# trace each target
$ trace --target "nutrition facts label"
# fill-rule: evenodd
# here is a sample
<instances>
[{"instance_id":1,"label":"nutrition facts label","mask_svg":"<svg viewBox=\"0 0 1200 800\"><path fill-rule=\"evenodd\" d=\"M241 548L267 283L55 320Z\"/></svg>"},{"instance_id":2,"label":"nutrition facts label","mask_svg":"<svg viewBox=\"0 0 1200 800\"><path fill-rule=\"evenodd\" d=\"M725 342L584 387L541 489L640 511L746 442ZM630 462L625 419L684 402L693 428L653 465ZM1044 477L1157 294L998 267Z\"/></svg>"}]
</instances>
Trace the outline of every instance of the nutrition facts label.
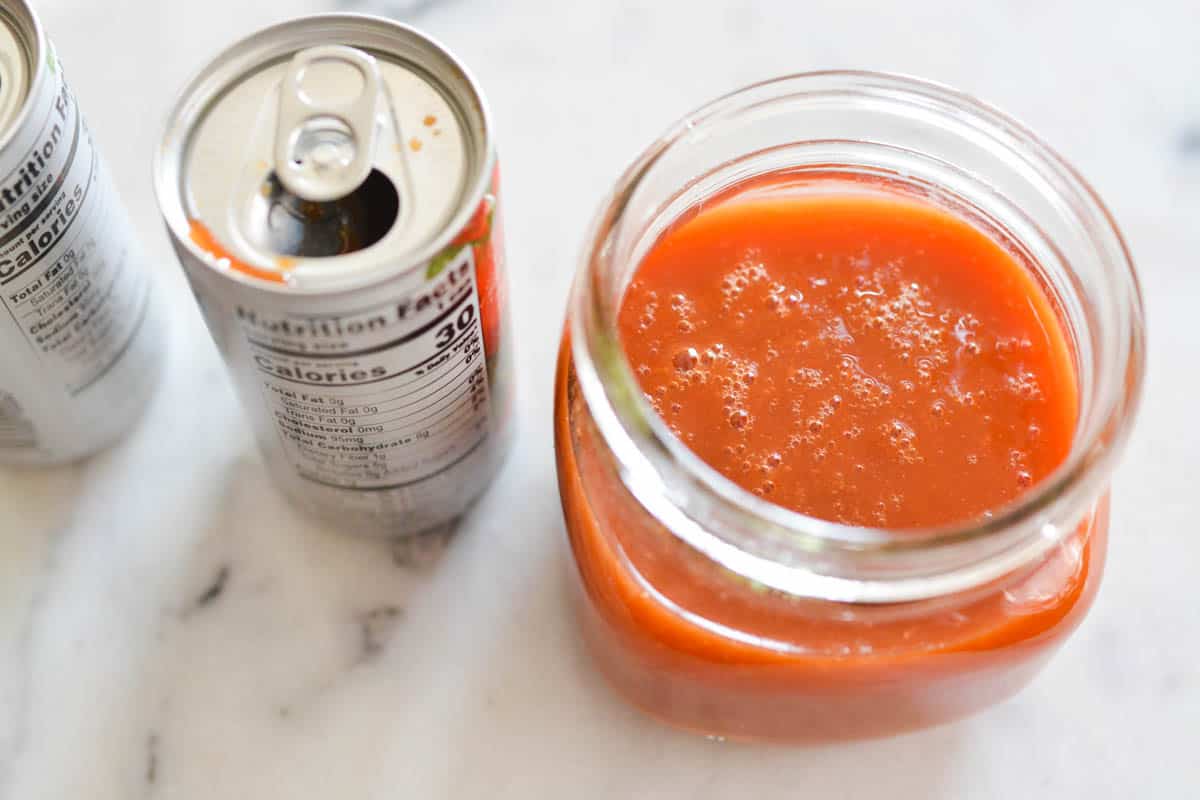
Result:
<instances>
[{"instance_id":1,"label":"nutrition facts label","mask_svg":"<svg viewBox=\"0 0 1200 800\"><path fill-rule=\"evenodd\" d=\"M489 395L471 248L465 248L458 258L417 293L394 302L337 315L268 315L259 310L239 307L237 312L261 380L261 391L289 460L304 478L329 486L370 490L405 488L448 473L482 445L489 434Z\"/></svg>"},{"instance_id":2,"label":"nutrition facts label","mask_svg":"<svg viewBox=\"0 0 1200 800\"><path fill-rule=\"evenodd\" d=\"M102 378L121 357L144 320L150 287L148 275L131 263L128 229L113 188L84 125L73 97L63 86L52 105L31 150L0 178L0 304L34 353L43 373L73 395L79 395Z\"/></svg>"}]
</instances>

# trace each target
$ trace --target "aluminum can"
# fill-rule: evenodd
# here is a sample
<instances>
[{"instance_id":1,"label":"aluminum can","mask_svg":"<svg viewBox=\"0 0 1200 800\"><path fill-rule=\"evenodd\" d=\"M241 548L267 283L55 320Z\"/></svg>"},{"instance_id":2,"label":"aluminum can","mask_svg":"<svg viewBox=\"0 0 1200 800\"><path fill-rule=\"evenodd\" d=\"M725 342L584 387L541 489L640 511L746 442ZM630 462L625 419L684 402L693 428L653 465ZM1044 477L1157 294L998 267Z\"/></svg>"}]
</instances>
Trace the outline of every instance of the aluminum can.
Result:
<instances>
[{"instance_id":1,"label":"aluminum can","mask_svg":"<svg viewBox=\"0 0 1200 800\"><path fill-rule=\"evenodd\" d=\"M161 368L164 331L153 297L152 282L139 243L65 78L63 65L29 5L17 0L0 0L0 307L0 460L3 464L55 464L81 458L118 439L139 418L156 385Z\"/></svg>"},{"instance_id":2,"label":"aluminum can","mask_svg":"<svg viewBox=\"0 0 1200 800\"><path fill-rule=\"evenodd\" d=\"M218 55L185 88L167 124L155 166L157 193L168 231L252 425L271 477L294 502L345 531L403 536L438 526L460 515L493 478L511 441L512 350L502 258L496 155L487 107L473 78L442 46L407 26L380 18L336 13L296 19L255 33Z\"/></svg>"}]
</instances>

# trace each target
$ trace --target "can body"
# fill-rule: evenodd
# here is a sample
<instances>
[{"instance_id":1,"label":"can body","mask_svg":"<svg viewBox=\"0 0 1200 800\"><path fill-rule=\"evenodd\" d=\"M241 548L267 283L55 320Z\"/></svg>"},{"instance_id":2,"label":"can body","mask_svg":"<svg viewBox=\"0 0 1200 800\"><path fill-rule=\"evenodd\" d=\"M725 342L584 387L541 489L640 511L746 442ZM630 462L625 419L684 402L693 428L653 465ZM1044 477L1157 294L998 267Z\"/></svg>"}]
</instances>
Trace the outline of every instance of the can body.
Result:
<instances>
[{"instance_id":1,"label":"can body","mask_svg":"<svg viewBox=\"0 0 1200 800\"><path fill-rule=\"evenodd\" d=\"M0 3L0 26L6 26L5 68L13 68L18 54L27 58L27 92L9 119L0 153L0 307L0 463L51 464L82 457L114 441L136 421L156 385L162 359L162 321L152 300L152 283L137 239L64 77L62 65L30 10L21 2Z\"/></svg>"},{"instance_id":2,"label":"can body","mask_svg":"<svg viewBox=\"0 0 1200 800\"><path fill-rule=\"evenodd\" d=\"M339 271L339 255L308 261L316 285L261 278L257 267L227 268L249 251L215 251L196 236L195 221L177 219L170 192L188 193L187 154L171 148L171 128L158 165L158 186L168 228L208 326L226 363L273 480L296 505L345 531L375 535L406 535L437 526L458 517L491 481L510 443L512 348L508 328L495 150L488 136L479 142L472 174L480 174L479 192L464 191L450 227L431 233L433 247L416 256L387 240L353 254L369 273L363 280L326 286L328 271ZM307 46L322 41L324 28L342 32L329 42L356 44L348 30L385 31L374 52L388 36L406 37L418 35L393 23L340 15L296 21L284 30ZM200 137L185 120L178 136L184 142ZM438 86L438 93L457 103L454 87ZM408 158L417 150L407 133L403 140ZM423 203L420 190L400 205ZM187 91L180 107L195 106ZM182 175L172 175L174 163L183 164ZM258 38L269 42L270 29ZM422 123L431 138L433 125Z\"/></svg>"},{"instance_id":3,"label":"can body","mask_svg":"<svg viewBox=\"0 0 1200 800\"><path fill-rule=\"evenodd\" d=\"M231 284L180 243L176 245L208 326L230 372L273 480L297 506L347 531L372 535L401 535L426 530L458 517L491 481L509 445L512 395L511 352L501 306L486 310L489 281L485 259L497 260L498 236L482 248L465 247L430 280L429 264L378 287L326 297L292 297ZM488 324L501 327L490 356L484 339Z\"/></svg>"}]
</instances>

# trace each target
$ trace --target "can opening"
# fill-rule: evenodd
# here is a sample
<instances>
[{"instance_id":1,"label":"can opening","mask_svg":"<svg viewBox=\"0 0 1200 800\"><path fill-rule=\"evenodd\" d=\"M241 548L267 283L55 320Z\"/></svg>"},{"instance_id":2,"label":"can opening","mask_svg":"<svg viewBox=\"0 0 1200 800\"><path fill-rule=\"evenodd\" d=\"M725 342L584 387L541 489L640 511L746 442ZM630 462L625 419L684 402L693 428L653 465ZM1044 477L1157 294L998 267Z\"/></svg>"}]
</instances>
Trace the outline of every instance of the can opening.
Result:
<instances>
[{"instance_id":1,"label":"can opening","mask_svg":"<svg viewBox=\"0 0 1200 800\"><path fill-rule=\"evenodd\" d=\"M330 201L312 201L301 198L287 191L275 174L271 173L250 203L245 234L253 245L276 254L311 258L343 255L365 249L382 239L393 226L399 214L399 196L391 180L382 172L373 169L361 185L345 197Z\"/></svg>"}]
</instances>

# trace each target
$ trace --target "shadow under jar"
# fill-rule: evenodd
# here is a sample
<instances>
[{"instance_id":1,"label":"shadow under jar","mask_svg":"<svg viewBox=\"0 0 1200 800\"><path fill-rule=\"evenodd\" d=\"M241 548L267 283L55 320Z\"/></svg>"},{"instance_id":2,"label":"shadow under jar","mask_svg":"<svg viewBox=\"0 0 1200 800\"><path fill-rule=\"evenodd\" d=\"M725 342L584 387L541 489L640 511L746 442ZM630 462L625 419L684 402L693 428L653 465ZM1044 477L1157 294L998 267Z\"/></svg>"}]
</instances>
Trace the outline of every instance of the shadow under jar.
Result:
<instances>
[{"instance_id":1,"label":"shadow under jar","mask_svg":"<svg viewBox=\"0 0 1200 800\"><path fill-rule=\"evenodd\" d=\"M710 735L815 742L886 735L957 719L1010 696L1028 682L1088 611L1099 584L1106 550L1109 476L1131 426L1143 376L1144 326L1136 276L1120 234L1098 197L1070 167L1022 126L961 93L906 77L829 71L759 83L718 100L679 122L634 162L605 201L588 241L570 301L557 374L555 436L562 503L582 589L579 618L596 660L611 682L636 705L670 723ZM635 278L697 218L753 197L817 204L857 201L901 204L952 220L1017 266L1024 299L1052 316L1046 334L1058 344L1067 381L1053 390L1070 395L1060 454L1032 480L964 518L939 519L937 493L897 506L902 523L804 513L700 457L707 443L673 422L630 363L631 342L642 352L655 331L630 330L621 307L640 287ZM810 469L773 476L793 495L820 494L835 476ZM952 264L959 287L992 281L978 260ZM762 336L794 339L783 320L758 324ZM812 394L802 383L775 389L775 400ZM876 464L861 480L885 482L895 477ZM803 437L791 443L801 456L814 445ZM938 469L953 482L958 467L944 463ZM966 487L973 477L964 465L959 481ZM980 448L1003 446L983 436Z\"/></svg>"}]
</instances>

